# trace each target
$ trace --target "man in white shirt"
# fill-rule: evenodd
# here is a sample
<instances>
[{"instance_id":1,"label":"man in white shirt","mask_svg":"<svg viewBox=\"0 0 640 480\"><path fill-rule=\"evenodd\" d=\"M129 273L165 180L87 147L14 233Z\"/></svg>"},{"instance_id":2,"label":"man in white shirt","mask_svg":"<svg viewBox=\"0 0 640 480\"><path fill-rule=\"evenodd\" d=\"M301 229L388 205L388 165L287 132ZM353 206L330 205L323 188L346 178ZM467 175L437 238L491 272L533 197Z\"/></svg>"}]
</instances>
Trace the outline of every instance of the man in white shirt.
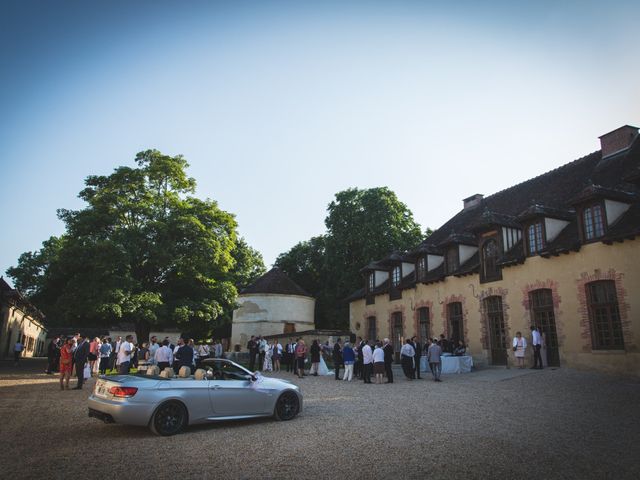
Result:
<instances>
[{"instance_id":1,"label":"man in white shirt","mask_svg":"<svg viewBox=\"0 0 640 480\"><path fill-rule=\"evenodd\" d=\"M121 375L127 375L129 372L130 363L131 359L131 354L133 350L133 346L131 342L133 338L132 335L127 335L124 342L119 345L119 349L117 354L118 372Z\"/></svg>"},{"instance_id":2,"label":"man in white shirt","mask_svg":"<svg viewBox=\"0 0 640 480\"><path fill-rule=\"evenodd\" d=\"M15 366L18 366L20 358L22 354L24 347L20 340L18 339L15 344L14 347L14 356Z\"/></svg>"},{"instance_id":3,"label":"man in white shirt","mask_svg":"<svg viewBox=\"0 0 640 480\"><path fill-rule=\"evenodd\" d=\"M371 384L371 376L373 365L373 353L368 341L364 345L362 350L363 356L363 377L364 383Z\"/></svg>"},{"instance_id":4,"label":"man in white shirt","mask_svg":"<svg viewBox=\"0 0 640 480\"><path fill-rule=\"evenodd\" d=\"M206 342L204 342L198 346L197 351L198 358L203 359L205 359L209 357L210 353L210 349Z\"/></svg>"},{"instance_id":5,"label":"man in white shirt","mask_svg":"<svg viewBox=\"0 0 640 480\"><path fill-rule=\"evenodd\" d=\"M150 340L149 353L149 363L153 365L157 364L156 363L155 359L155 355L160 346L158 343L157 338L156 336L152 336Z\"/></svg>"},{"instance_id":6,"label":"man in white shirt","mask_svg":"<svg viewBox=\"0 0 640 480\"><path fill-rule=\"evenodd\" d=\"M414 364L415 350L411 344L411 340L406 338L405 343L402 347L400 352L401 356L401 363L403 371L406 377L410 380L414 380L413 370L414 372Z\"/></svg>"},{"instance_id":7,"label":"man in white shirt","mask_svg":"<svg viewBox=\"0 0 640 480\"><path fill-rule=\"evenodd\" d=\"M214 347L214 354L215 358L222 358L223 356L223 347L221 341L216 341Z\"/></svg>"},{"instance_id":8,"label":"man in white shirt","mask_svg":"<svg viewBox=\"0 0 640 480\"><path fill-rule=\"evenodd\" d=\"M541 348L542 344L540 332L538 330L535 326L531 326L533 351L534 361L534 365L531 369L543 369L542 359L541 354Z\"/></svg>"},{"instance_id":9,"label":"man in white shirt","mask_svg":"<svg viewBox=\"0 0 640 480\"><path fill-rule=\"evenodd\" d=\"M173 359L173 355L172 351L169 346L169 340L165 339L162 346L156 350L155 358L155 362L161 371L170 366Z\"/></svg>"}]
</instances>

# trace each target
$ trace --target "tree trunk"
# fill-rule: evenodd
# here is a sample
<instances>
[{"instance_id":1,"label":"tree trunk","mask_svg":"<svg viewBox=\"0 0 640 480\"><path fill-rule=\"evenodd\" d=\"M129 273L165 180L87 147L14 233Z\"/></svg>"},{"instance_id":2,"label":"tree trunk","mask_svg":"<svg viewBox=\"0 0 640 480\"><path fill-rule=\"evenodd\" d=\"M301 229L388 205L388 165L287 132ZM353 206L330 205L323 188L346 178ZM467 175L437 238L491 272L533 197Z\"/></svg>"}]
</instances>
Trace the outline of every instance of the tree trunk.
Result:
<instances>
[{"instance_id":1,"label":"tree trunk","mask_svg":"<svg viewBox=\"0 0 640 480\"><path fill-rule=\"evenodd\" d=\"M139 345L142 345L142 343L148 343L150 334L150 326L148 322L143 320L135 321L135 328L136 338Z\"/></svg>"}]
</instances>

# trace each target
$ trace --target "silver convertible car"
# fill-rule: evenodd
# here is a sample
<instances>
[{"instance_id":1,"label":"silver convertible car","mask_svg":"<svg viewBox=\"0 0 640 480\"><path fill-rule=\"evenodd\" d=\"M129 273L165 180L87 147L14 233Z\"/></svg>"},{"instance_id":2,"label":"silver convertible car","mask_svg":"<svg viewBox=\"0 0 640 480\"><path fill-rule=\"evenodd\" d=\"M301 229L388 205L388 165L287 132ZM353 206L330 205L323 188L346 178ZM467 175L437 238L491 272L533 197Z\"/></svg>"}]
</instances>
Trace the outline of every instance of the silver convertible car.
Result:
<instances>
[{"instance_id":1,"label":"silver convertible car","mask_svg":"<svg viewBox=\"0 0 640 480\"><path fill-rule=\"evenodd\" d=\"M272 416L279 420L290 420L302 411L302 395L299 387L285 380L264 377L250 371L231 361L223 359L207 359L202 362L202 368L189 375L184 367L180 376L172 378L172 372L167 369L159 375L153 374L134 375L102 376L97 380L93 392L89 398L89 416L102 420L106 423L118 423L131 425L148 426L155 434L167 436L176 434L188 425L225 420Z\"/></svg>"}]
</instances>

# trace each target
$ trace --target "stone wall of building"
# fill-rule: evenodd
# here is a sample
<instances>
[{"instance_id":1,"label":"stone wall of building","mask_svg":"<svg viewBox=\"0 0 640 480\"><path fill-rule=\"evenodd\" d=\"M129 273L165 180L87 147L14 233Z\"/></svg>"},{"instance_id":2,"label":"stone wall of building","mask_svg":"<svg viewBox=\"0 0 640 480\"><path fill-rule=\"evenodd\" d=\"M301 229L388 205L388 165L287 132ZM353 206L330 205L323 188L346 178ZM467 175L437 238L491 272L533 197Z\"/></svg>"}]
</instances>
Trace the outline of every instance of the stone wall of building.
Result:
<instances>
[{"instance_id":1,"label":"stone wall of building","mask_svg":"<svg viewBox=\"0 0 640 480\"><path fill-rule=\"evenodd\" d=\"M46 355L46 339L47 331L41 322L22 309L17 305L13 305L9 303L2 303L0 310L1 327L0 334L0 357L13 357L14 345L19 338L24 345L22 357L34 357Z\"/></svg>"},{"instance_id":2,"label":"stone wall of building","mask_svg":"<svg viewBox=\"0 0 640 480\"><path fill-rule=\"evenodd\" d=\"M241 294L238 298L237 302L239 306L233 313L231 348L238 344L242 350L246 349L246 345L251 335L260 336L267 336L285 333L287 328L293 328L295 332L314 330L314 320L315 298L303 296L278 294Z\"/></svg>"},{"instance_id":3,"label":"stone wall of building","mask_svg":"<svg viewBox=\"0 0 640 480\"><path fill-rule=\"evenodd\" d=\"M490 296L501 296L507 348L518 330L529 339L532 313L529 297L531 292L543 288L551 290L559 349L560 366L599 370L604 372L640 374L640 298L637 294L640 289L640 240L636 239L610 245L598 242L583 245L579 251L546 258L538 256L528 257L525 263L502 269L502 280L480 284L478 273L459 277L447 276L443 281L403 290L401 299L390 301L388 294L376 295L374 304L366 305L364 298L350 303L350 329L357 335L367 338L367 318L376 317L377 338L391 337L391 322L395 311L402 315L403 339L418 334L418 308L429 307L430 336L450 335L447 317L447 304L458 301L462 303L464 335L469 350L477 364L491 364L491 337L483 300ZM587 304L586 284L596 280L611 280L615 282L618 306L624 335L624 350L592 350L591 325ZM506 348L509 364L515 363L511 349ZM529 347L527 360L531 360L532 351Z\"/></svg>"}]
</instances>

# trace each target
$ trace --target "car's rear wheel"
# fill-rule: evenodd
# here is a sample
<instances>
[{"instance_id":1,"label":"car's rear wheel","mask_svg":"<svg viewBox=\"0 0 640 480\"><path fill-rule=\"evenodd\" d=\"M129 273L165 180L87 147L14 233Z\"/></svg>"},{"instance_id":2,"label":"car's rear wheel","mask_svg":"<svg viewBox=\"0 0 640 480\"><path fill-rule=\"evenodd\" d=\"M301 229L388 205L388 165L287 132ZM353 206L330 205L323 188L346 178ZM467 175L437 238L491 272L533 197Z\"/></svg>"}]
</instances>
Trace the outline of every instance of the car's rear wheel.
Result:
<instances>
[{"instance_id":1,"label":"car's rear wheel","mask_svg":"<svg viewBox=\"0 0 640 480\"><path fill-rule=\"evenodd\" d=\"M299 401L298 397L295 393L291 391L287 391L282 394L278 399L275 408L275 415L276 419L284 421L293 419L297 415L299 411Z\"/></svg>"},{"instance_id":2,"label":"car's rear wheel","mask_svg":"<svg viewBox=\"0 0 640 480\"><path fill-rule=\"evenodd\" d=\"M160 405L155 411L150 423L150 428L153 433L163 436L170 436L178 433L187 425L187 412L186 408L181 402L175 401L169 401Z\"/></svg>"}]
</instances>

